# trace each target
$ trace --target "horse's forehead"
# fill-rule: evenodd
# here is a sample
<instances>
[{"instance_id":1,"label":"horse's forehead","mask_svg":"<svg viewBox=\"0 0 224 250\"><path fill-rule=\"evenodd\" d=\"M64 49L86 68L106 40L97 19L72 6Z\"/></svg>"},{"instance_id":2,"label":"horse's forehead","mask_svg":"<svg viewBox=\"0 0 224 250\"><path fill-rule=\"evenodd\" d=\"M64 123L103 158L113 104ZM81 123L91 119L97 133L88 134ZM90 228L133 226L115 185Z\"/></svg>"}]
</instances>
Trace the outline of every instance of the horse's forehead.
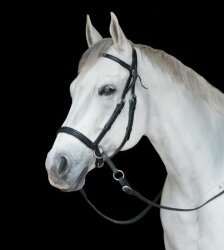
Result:
<instances>
[{"instance_id":1,"label":"horse's forehead","mask_svg":"<svg viewBox=\"0 0 224 250\"><path fill-rule=\"evenodd\" d=\"M120 65L117 63L107 58L102 57L94 64L90 67L87 67L85 70L81 71L77 78L77 81L81 84L88 84L89 81L94 82L101 80L99 81L106 81L108 78L112 80L118 80L116 79L127 77L128 73L128 71Z\"/></svg>"},{"instance_id":2,"label":"horse's forehead","mask_svg":"<svg viewBox=\"0 0 224 250\"><path fill-rule=\"evenodd\" d=\"M104 75L109 74L113 75L115 73L119 73L121 74L126 71L123 67L116 62L114 62L114 61L104 57L103 57L99 59L101 60L96 61L98 62L94 64L90 71L90 73L95 74L93 73L98 73Z\"/></svg>"}]
</instances>

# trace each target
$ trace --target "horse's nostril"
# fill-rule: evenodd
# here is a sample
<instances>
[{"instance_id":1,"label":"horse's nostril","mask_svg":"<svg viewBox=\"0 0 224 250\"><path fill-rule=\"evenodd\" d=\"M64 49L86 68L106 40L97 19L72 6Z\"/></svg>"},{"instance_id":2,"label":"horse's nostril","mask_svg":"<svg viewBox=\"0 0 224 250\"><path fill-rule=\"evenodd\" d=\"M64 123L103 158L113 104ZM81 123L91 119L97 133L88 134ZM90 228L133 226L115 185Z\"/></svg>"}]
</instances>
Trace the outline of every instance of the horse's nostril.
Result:
<instances>
[{"instance_id":1,"label":"horse's nostril","mask_svg":"<svg viewBox=\"0 0 224 250\"><path fill-rule=\"evenodd\" d=\"M63 177L67 175L69 168L68 162L66 158L62 156L60 159L60 160L57 170L58 176Z\"/></svg>"}]
</instances>

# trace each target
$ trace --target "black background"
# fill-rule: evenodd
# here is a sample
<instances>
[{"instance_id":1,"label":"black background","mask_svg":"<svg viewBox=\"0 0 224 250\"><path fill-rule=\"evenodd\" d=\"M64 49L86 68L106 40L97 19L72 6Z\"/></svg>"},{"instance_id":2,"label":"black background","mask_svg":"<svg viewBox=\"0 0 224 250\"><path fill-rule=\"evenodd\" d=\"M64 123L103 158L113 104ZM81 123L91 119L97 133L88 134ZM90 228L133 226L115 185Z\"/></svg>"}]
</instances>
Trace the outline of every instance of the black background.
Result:
<instances>
[{"instance_id":1,"label":"black background","mask_svg":"<svg viewBox=\"0 0 224 250\"><path fill-rule=\"evenodd\" d=\"M63 193L49 185L45 168L45 158L54 141L56 131L60 127L66 116L71 103L69 92L69 85L76 76L78 63L82 54L87 48L85 33L86 13L90 14L93 24L104 38L109 36L110 11L114 11L127 38L134 42L149 45L155 48L161 49L174 56L206 78L213 85L224 91L223 78L223 18L219 14L218 9L206 11L201 8L199 12L192 6L176 6L176 9L169 10L159 5L150 9L143 5L139 7L131 5L124 7L117 7L109 5L105 7L79 7L75 5L51 3L53 4L36 4L20 6L20 10L11 26L12 39L13 63L18 70L18 79L14 84L16 90L12 93L21 101L17 112L20 118L16 120L20 131L20 139L17 146L19 153L16 159L17 164L15 168L20 176L22 167L22 176L17 178L18 183L13 193L9 198L13 204L10 211L10 217L13 221L9 225L9 233L15 235L22 232L22 237L16 238L17 243L30 246L28 239L35 245L51 244L52 248L62 245L64 249L90 244L94 247L107 248L108 246L120 248L137 244L139 249L153 245L155 249L163 249L163 234L158 209L153 209L144 219L133 225L127 226L113 225L99 217L85 202L79 193ZM163 164L148 140L144 137L136 147L126 152L122 152L114 159L118 166L125 171L127 177L134 187L148 197L153 198L162 188L166 174ZM142 203L122 193L119 186L113 182L110 169L105 168L94 170L88 174L85 186L91 200L105 213L115 218L126 219L136 214L144 207ZM10 16L17 12L17 5L12 12Z\"/></svg>"}]
</instances>

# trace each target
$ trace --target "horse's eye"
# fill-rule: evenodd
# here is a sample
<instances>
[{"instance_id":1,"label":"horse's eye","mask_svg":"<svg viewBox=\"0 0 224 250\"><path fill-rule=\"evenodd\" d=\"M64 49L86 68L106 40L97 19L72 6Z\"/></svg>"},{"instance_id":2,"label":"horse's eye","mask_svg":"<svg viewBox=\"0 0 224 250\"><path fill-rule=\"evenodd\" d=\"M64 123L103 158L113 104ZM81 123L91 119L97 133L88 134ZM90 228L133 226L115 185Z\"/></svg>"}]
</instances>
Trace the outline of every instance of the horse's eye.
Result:
<instances>
[{"instance_id":1,"label":"horse's eye","mask_svg":"<svg viewBox=\"0 0 224 250\"><path fill-rule=\"evenodd\" d=\"M107 96L112 95L116 90L113 86L107 85L99 89L99 95L100 95L103 96L101 95Z\"/></svg>"}]
</instances>

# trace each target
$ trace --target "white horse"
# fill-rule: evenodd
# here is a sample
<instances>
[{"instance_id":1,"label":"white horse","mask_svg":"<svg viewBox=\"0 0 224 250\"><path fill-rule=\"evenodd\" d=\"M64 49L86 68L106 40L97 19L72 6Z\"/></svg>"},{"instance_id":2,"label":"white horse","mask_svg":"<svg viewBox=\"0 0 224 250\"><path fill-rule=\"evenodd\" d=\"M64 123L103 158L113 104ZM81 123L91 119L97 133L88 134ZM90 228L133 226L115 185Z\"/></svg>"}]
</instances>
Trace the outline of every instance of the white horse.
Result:
<instances>
[{"instance_id":1,"label":"white horse","mask_svg":"<svg viewBox=\"0 0 224 250\"><path fill-rule=\"evenodd\" d=\"M111 38L103 39L92 25L87 15L86 36L89 48L82 56L79 66L79 74L70 87L72 103L69 113L63 125L78 130L91 140L95 140L112 114L116 105L119 101L129 74L127 70L118 63L101 56L103 52L112 55L131 65L132 61L132 47L136 49L138 62L138 73L146 90L137 78L136 89L137 102L131 136L124 146L122 150L126 150L136 145L143 135L147 136L164 162L167 171L167 175L162 194L161 204L174 207L185 208L197 207L224 189L224 94L209 84L205 79L173 57L160 50L156 50L148 46L133 44L126 38L115 16L112 12L110 27ZM167 250L173 249L196 250L224 250L224 196L220 196L197 211L183 212L161 210L161 217L164 234L165 246ZM65 133L59 133L45 161L50 183L61 190L68 191L80 190L84 186L86 174L95 167L95 158L92 150L77 138ZM109 131L105 135L100 143L106 150L107 154L111 156L119 146L125 134L129 112L129 106L127 103ZM132 93L127 92L127 100Z\"/></svg>"}]
</instances>

